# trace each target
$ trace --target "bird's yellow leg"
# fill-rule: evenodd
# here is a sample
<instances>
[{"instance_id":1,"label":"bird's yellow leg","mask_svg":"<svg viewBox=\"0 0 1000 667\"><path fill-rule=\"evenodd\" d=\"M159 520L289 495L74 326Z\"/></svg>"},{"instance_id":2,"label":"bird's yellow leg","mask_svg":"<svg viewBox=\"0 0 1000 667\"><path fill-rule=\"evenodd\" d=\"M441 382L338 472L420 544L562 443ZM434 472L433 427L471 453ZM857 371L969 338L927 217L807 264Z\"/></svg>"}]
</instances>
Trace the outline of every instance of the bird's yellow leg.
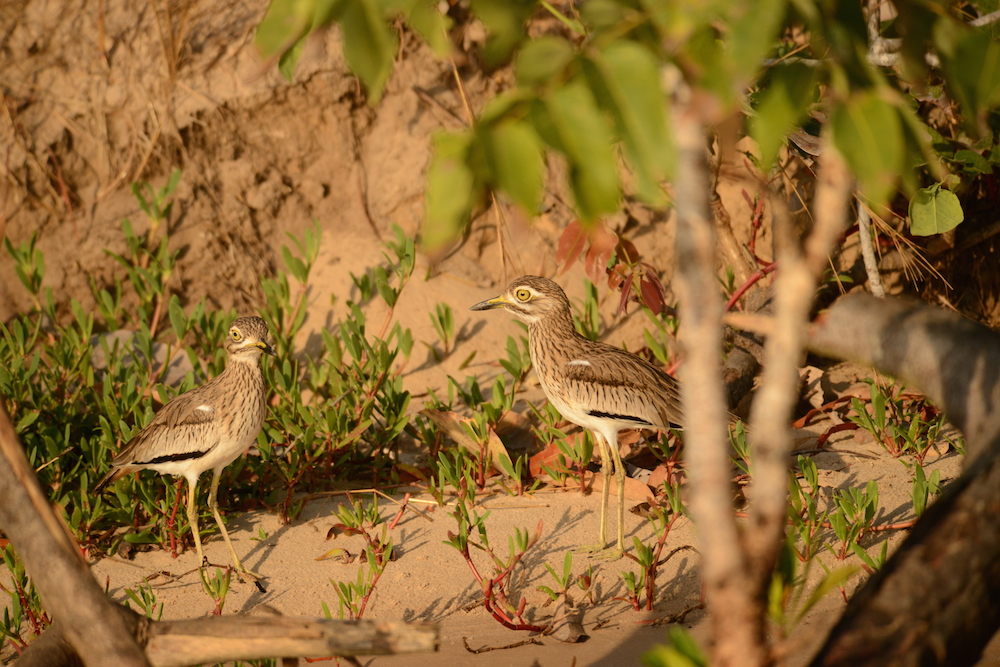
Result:
<instances>
[{"instance_id":1,"label":"bird's yellow leg","mask_svg":"<svg viewBox=\"0 0 1000 667\"><path fill-rule=\"evenodd\" d=\"M607 523L610 487L610 482L612 475L612 455L607 442L601 435L595 432L594 436L600 449L602 458L602 499L601 506L599 544L586 546L574 550L581 553L596 553L603 552L608 548L607 535Z\"/></svg>"},{"instance_id":2,"label":"bird's yellow leg","mask_svg":"<svg viewBox=\"0 0 1000 667\"><path fill-rule=\"evenodd\" d=\"M617 441L609 447L611 452L615 467L614 476L617 488L617 513L618 517L617 534L617 549L609 549L600 557L605 557L611 559L616 560L624 555L625 548L624 537L624 516L625 494L625 469L618 446Z\"/></svg>"},{"instance_id":3,"label":"bird's yellow leg","mask_svg":"<svg viewBox=\"0 0 1000 667\"><path fill-rule=\"evenodd\" d=\"M188 478L188 489L187 516L195 544L199 567L203 566L205 559L201 542L196 505L197 477L193 479Z\"/></svg>"},{"instance_id":4,"label":"bird's yellow leg","mask_svg":"<svg viewBox=\"0 0 1000 667\"><path fill-rule=\"evenodd\" d=\"M219 471L215 470L213 474L209 497L209 505L217 524L231 554L236 570L249 576L255 579L261 579L261 575L246 568L242 563L238 557L233 546L218 509L217 497L217 493L219 482Z\"/></svg>"}]
</instances>

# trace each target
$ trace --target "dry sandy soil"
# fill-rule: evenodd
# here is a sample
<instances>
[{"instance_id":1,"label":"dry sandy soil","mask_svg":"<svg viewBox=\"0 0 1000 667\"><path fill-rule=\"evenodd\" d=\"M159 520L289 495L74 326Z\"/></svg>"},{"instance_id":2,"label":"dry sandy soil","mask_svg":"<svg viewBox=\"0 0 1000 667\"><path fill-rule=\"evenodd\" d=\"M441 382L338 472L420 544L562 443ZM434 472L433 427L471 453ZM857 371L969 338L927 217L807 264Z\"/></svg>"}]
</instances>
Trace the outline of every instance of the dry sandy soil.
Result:
<instances>
[{"instance_id":1,"label":"dry sandy soil","mask_svg":"<svg viewBox=\"0 0 1000 667\"><path fill-rule=\"evenodd\" d=\"M262 302L259 280L275 273L287 232L298 236L316 219L324 239L309 291L309 309L299 353L307 355L320 330L343 315L344 300L353 295L351 277L382 261L382 239L391 238L393 223L415 236L423 215L423 178L433 131L461 128L463 115L449 66L407 35L383 101L372 110L344 64L336 30L317 36L308 43L292 85L259 61L252 44L253 31L266 6L262 0L7 1L0 7L0 79L4 97L0 154L7 168L0 189L0 231L18 245L36 232L46 259L46 281L64 307L72 297L92 307L88 280L107 281L117 268L104 251L124 252L121 219L128 217L141 234L148 225L128 187L139 177L161 186L174 166L184 170L169 226L170 246L181 253L171 288L189 305L206 296L211 306L253 312ZM623 601L622 569L637 569L630 561L592 561L597 575L594 600L579 600L589 641L574 645L543 638L540 644L475 654L464 649L507 645L525 638L491 620L477 600L476 584L457 552L442 543L453 522L441 508L428 520L409 513L393 534L399 554L380 581L367 617L438 621L444 630L440 657L427 662L460 665L634 665L645 649L666 638L666 628L645 621L667 617L699 602L698 554L682 550L661 569L655 613L636 614ZM509 260L500 262L494 215L481 216L465 240L432 264L424 255L395 315L417 341L404 379L416 396L445 384L448 373L463 378L457 362L478 351L470 372L489 382L500 369L484 360L495 358L516 325L503 314L468 313L467 306L498 293L508 278L524 273L554 275L557 236L572 218L556 167L550 181L543 214L529 224L516 210L505 208ZM316 559L335 546L325 539L339 496L310 501L301 518L287 526L266 512L238 515L230 525L236 548L249 566L266 576L267 593L234 582L224 612L244 613L265 602L286 615L319 616L323 600L337 613L332 581L354 581L358 566ZM543 536L519 570L516 585L537 620L551 613L536 586L553 584L543 565L561 566L564 552L596 538L599 497L548 489L528 497L489 496L491 536L498 545L515 529L543 525ZM164 552L149 552L128 561L108 557L93 564L94 574L116 600L150 576L167 618L196 617L212 609L195 573L193 552L173 560ZM882 523L909 519L910 472L877 447L846 434L817 458L825 491L877 480L881 486ZM670 227L662 215L631 205L608 224L628 234L669 285L672 251ZM437 341L427 315L439 301L453 306L460 336L455 353L439 364L423 344ZM641 347L642 317L613 318L614 298L602 288L602 328L609 342ZM800 661L816 645L843 602L831 594L795 633ZM508 71L485 76L470 57L457 62L476 108L508 82ZM0 259L0 320L31 306L5 253ZM733 219L750 219L737 185L723 187L723 199ZM682 520L669 537L668 549L698 542L693 526ZM576 266L560 279L573 298L582 296L583 272ZM647 521L629 514L625 534L649 541L652 534ZM957 454L947 454L932 464L948 480L961 468ZM211 562L226 563L225 545L214 535L205 546ZM454 38L468 54L484 36L471 28ZM363 659L365 665L415 664L413 657ZM843 390L865 371L848 369L836 381ZM693 611L684 621L700 636L703 611ZM361 538L341 538L336 545L358 552ZM800 438L804 450L814 442L822 423ZM523 400L541 401L539 388L531 383ZM580 573L588 563L581 555L573 566Z\"/></svg>"}]
</instances>

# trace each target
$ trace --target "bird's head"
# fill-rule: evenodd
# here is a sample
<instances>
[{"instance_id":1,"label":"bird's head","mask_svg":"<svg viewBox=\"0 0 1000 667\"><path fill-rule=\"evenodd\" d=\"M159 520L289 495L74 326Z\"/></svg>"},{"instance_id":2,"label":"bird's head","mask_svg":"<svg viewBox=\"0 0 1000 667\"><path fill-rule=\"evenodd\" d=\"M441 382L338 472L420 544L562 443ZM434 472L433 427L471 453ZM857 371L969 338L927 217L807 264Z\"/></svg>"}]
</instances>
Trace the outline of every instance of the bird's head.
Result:
<instances>
[{"instance_id":1,"label":"bird's head","mask_svg":"<svg viewBox=\"0 0 1000 667\"><path fill-rule=\"evenodd\" d=\"M571 309L569 301L561 287L552 280L535 276L524 276L514 280L501 295L472 306L469 310L478 311L504 308L530 324L545 319L567 319L571 324Z\"/></svg>"},{"instance_id":2,"label":"bird's head","mask_svg":"<svg viewBox=\"0 0 1000 667\"><path fill-rule=\"evenodd\" d=\"M225 344L226 351L231 355L253 354L255 359L261 352L276 356L272 346L272 341L267 324L262 318L254 316L236 318L232 323L228 332Z\"/></svg>"}]
</instances>

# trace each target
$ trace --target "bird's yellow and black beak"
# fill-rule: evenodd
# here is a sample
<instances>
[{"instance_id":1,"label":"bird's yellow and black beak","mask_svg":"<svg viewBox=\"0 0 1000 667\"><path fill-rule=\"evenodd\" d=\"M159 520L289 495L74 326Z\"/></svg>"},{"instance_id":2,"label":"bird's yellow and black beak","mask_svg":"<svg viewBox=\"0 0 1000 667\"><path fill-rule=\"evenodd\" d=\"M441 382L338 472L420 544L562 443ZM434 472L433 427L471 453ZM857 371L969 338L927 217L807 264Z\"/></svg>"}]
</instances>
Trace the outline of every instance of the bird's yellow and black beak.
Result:
<instances>
[{"instance_id":1,"label":"bird's yellow and black beak","mask_svg":"<svg viewBox=\"0 0 1000 667\"><path fill-rule=\"evenodd\" d=\"M502 295L478 303L470 307L470 311L482 311L500 308L502 308L509 304L509 301Z\"/></svg>"},{"instance_id":2,"label":"bird's yellow and black beak","mask_svg":"<svg viewBox=\"0 0 1000 667\"><path fill-rule=\"evenodd\" d=\"M267 342L263 341L258 341L253 345L259 348L265 353L276 357L277 355L274 349Z\"/></svg>"}]
</instances>

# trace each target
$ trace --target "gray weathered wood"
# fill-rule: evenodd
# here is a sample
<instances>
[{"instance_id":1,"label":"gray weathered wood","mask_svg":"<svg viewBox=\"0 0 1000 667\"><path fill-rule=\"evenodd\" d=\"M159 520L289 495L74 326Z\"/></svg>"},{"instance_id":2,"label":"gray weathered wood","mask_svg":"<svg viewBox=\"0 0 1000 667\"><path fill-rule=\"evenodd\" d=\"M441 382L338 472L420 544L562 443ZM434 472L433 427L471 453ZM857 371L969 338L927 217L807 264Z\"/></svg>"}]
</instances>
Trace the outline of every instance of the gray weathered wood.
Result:
<instances>
[{"instance_id":1,"label":"gray weathered wood","mask_svg":"<svg viewBox=\"0 0 1000 667\"><path fill-rule=\"evenodd\" d=\"M437 651L439 642L438 624L371 620L343 621L277 616L226 616L177 621L152 621L123 606L113 605L114 611L130 629L153 667L181 667L241 660L255 660L293 656L314 657L393 654ZM82 664L63 635L61 624L56 623L28 647L14 667L76 667Z\"/></svg>"},{"instance_id":2,"label":"gray weathered wood","mask_svg":"<svg viewBox=\"0 0 1000 667\"><path fill-rule=\"evenodd\" d=\"M120 665L124 667L145 667L149 664L120 616L111 612L112 605L94 580L66 529L52 510L19 442L4 401L0 400L0 523L22 560L48 612L63 625L66 639L87 666Z\"/></svg>"},{"instance_id":3,"label":"gray weathered wood","mask_svg":"<svg viewBox=\"0 0 1000 667\"><path fill-rule=\"evenodd\" d=\"M1000 626L1000 469L1000 335L950 312L903 300L881 300L862 295L852 295L837 302L810 334L812 350L874 366L922 389L966 436L968 451L967 469L925 512L908 537L885 565L856 593L812 664L817 667L875 665L975 665L984 647Z\"/></svg>"}]
</instances>

